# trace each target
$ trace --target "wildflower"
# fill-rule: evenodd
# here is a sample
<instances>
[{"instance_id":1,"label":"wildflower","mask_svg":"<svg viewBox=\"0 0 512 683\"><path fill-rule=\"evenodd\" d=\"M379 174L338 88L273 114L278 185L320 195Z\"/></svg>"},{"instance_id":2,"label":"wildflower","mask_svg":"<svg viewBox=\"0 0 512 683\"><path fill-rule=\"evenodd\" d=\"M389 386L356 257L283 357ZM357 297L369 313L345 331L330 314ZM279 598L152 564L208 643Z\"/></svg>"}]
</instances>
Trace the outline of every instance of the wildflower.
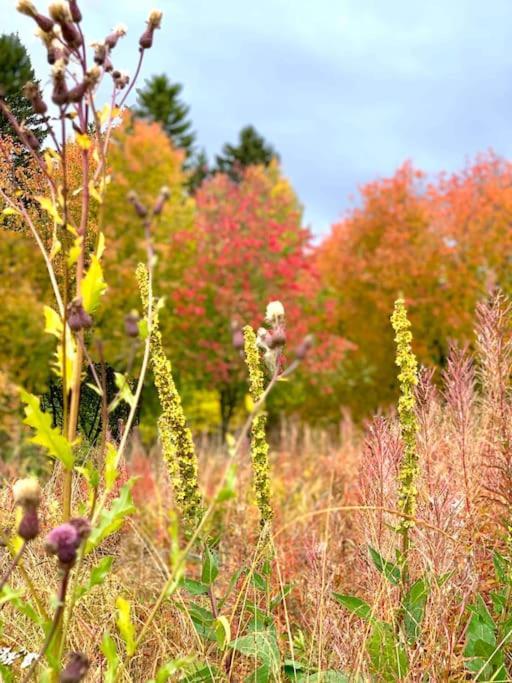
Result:
<instances>
[{"instance_id":1,"label":"wildflower","mask_svg":"<svg viewBox=\"0 0 512 683\"><path fill-rule=\"evenodd\" d=\"M268 453L269 449L265 434L266 422L266 414L259 413L254 416L251 428L251 455L253 474L253 485L257 503L260 513L260 523L263 528L267 528L270 524L273 516L270 501L270 485ZM245 358L249 376L249 392L252 400L255 405L261 400L264 389L264 378L260 363L260 356L257 343L257 339L253 329L246 325L243 329L245 344Z\"/></svg>"},{"instance_id":2,"label":"wildflower","mask_svg":"<svg viewBox=\"0 0 512 683\"><path fill-rule=\"evenodd\" d=\"M79 683L86 675L90 665L90 663L87 657L81 653L75 652L71 653L67 664L60 675L60 683Z\"/></svg>"},{"instance_id":3,"label":"wildflower","mask_svg":"<svg viewBox=\"0 0 512 683\"><path fill-rule=\"evenodd\" d=\"M56 105L61 106L69 103L68 97L69 96L65 78L65 60L62 58L58 58L55 62L52 68L52 75L53 85L52 100Z\"/></svg>"},{"instance_id":4,"label":"wildflower","mask_svg":"<svg viewBox=\"0 0 512 683\"><path fill-rule=\"evenodd\" d=\"M114 70L112 73L112 77L114 81L115 86L120 90L124 89L130 82L130 78L128 73L124 71Z\"/></svg>"},{"instance_id":5,"label":"wildflower","mask_svg":"<svg viewBox=\"0 0 512 683\"><path fill-rule=\"evenodd\" d=\"M139 40L140 49L143 50L151 48L153 43L153 38L155 29L160 29L163 13L158 10L152 10L148 18L146 31L144 31Z\"/></svg>"},{"instance_id":6,"label":"wildflower","mask_svg":"<svg viewBox=\"0 0 512 683\"><path fill-rule=\"evenodd\" d=\"M45 542L45 547L48 553L56 555L62 565L70 567L74 564L77 555L77 551L81 541L77 528L73 524L66 522L55 528L47 535Z\"/></svg>"},{"instance_id":7,"label":"wildflower","mask_svg":"<svg viewBox=\"0 0 512 683\"><path fill-rule=\"evenodd\" d=\"M167 463L177 505L181 510L186 523L190 526L197 524L202 516L202 499L198 484L198 463L191 431L187 425L180 398L173 379L171 364L164 352L161 333L159 327L158 312L154 306L150 334L151 362L160 403L162 408L162 414L158 422L158 426L163 456ZM136 275L143 305L147 311L149 304L149 279L147 269L142 263L138 265Z\"/></svg>"},{"instance_id":8,"label":"wildflower","mask_svg":"<svg viewBox=\"0 0 512 683\"><path fill-rule=\"evenodd\" d=\"M396 363L400 370L398 377L400 385L400 396L398 404L398 411L404 451L398 474L399 485L398 500L399 509L408 516L413 516L415 512L417 495L416 481L418 473L418 458L416 446L417 421L415 409L415 388L417 384L417 361L411 347L412 337L410 330L411 325L408 319L404 299L398 299L391 317L392 326L395 332L396 354ZM407 528L413 525L412 521L405 519L400 523L399 529L403 534Z\"/></svg>"},{"instance_id":9,"label":"wildflower","mask_svg":"<svg viewBox=\"0 0 512 683\"><path fill-rule=\"evenodd\" d=\"M25 478L17 481L13 487L13 495L15 503L19 505L23 508L23 515L18 528L18 535L26 541L33 540L39 533L39 528L38 509L41 499L41 491L39 483L35 478Z\"/></svg>"},{"instance_id":10,"label":"wildflower","mask_svg":"<svg viewBox=\"0 0 512 683\"><path fill-rule=\"evenodd\" d=\"M53 28L54 24L53 20L39 13L33 3L29 0L19 0L17 7L17 9L20 13L30 17L35 20L41 31L50 32Z\"/></svg>"},{"instance_id":11,"label":"wildflower","mask_svg":"<svg viewBox=\"0 0 512 683\"><path fill-rule=\"evenodd\" d=\"M111 50L115 48L119 39L120 38L125 36L127 32L127 29L125 25L117 25L112 31L112 33L107 36L105 42L106 46Z\"/></svg>"},{"instance_id":12,"label":"wildflower","mask_svg":"<svg viewBox=\"0 0 512 683\"><path fill-rule=\"evenodd\" d=\"M49 12L52 19L59 24L62 32L62 36L64 40L70 48L76 48L81 46L82 42L82 37L76 26L74 24L71 10L69 4L64 2L55 2L50 4L49 8Z\"/></svg>"}]
</instances>

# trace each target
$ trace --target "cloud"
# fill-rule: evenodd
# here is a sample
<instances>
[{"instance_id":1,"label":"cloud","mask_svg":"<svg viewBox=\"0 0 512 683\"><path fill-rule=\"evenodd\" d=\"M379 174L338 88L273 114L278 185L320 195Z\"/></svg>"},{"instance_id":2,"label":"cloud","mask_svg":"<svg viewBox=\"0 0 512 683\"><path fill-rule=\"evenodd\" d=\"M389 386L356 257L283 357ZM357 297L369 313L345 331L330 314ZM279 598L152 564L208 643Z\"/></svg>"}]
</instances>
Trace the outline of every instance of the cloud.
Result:
<instances>
[{"instance_id":1,"label":"cloud","mask_svg":"<svg viewBox=\"0 0 512 683\"><path fill-rule=\"evenodd\" d=\"M146 15L155 3L165 10L164 29L158 34L155 47L144 66L144 75L165 71L173 79L184 83L184 98L188 101L200 142L212 157L226 141L234 141L241 127L252 122L280 152L285 173L291 179L306 210L306 218L317 233L324 233L349 205L359 184L390 173L407 158L429 172L458 169L467 158L490 147L507 156L512 153L509 116L512 74L511 33L512 6L508 0L483 3L479 0L334 0L260 0L256 3L237 0L167 0L163 2L126 0L122 3L87 0L89 36L99 38L120 20L128 24L129 31L116 56L120 67L131 69L136 60L136 43ZM34 56L39 51L26 19L10 12L6 30L18 30ZM0 0L4 16L15 3ZM37 67L44 66L42 59L34 58Z\"/></svg>"}]
</instances>

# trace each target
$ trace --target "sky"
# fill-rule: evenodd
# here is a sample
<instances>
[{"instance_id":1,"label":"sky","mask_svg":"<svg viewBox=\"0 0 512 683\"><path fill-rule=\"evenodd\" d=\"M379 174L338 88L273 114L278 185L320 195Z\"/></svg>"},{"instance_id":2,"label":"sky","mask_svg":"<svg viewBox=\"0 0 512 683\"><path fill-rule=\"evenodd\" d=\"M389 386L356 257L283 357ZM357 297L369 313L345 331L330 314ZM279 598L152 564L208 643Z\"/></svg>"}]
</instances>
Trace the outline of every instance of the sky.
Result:
<instances>
[{"instance_id":1,"label":"sky","mask_svg":"<svg viewBox=\"0 0 512 683\"><path fill-rule=\"evenodd\" d=\"M490 148L504 156L512 155L512 0L295 0L82 0L81 5L87 15L85 29L91 40L102 39L115 23L126 23L129 32L116 51L115 67L133 70L137 57L137 42L149 10L156 6L164 11L164 23L143 67L143 77L165 72L173 80L184 84L183 99L189 104L198 142L212 159L226 141L235 142L240 128L251 123L279 151L284 174L290 179L305 209L305 221L319 238L357 202L357 188L374 178L389 176L407 159L429 173L460 170L469 159ZM39 79L47 81L47 67L31 20L14 12L16 0L0 0L2 31L16 31L29 50ZM35 2L43 10L47 3Z\"/></svg>"}]
</instances>

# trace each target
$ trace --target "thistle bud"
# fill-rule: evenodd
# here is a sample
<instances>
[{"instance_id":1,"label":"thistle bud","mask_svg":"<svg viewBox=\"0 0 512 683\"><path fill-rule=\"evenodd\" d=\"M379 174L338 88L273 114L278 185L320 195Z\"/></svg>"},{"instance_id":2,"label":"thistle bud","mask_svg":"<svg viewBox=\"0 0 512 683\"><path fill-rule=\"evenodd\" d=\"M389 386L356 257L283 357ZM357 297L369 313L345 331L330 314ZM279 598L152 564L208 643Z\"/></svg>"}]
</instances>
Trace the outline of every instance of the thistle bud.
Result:
<instances>
[{"instance_id":1,"label":"thistle bud","mask_svg":"<svg viewBox=\"0 0 512 683\"><path fill-rule=\"evenodd\" d=\"M34 19L41 30L45 32L51 31L54 25L54 21L48 17L39 13L33 3L28 0L20 0L17 6L17 10L21 13Z\"/></svg>"},{"instance_id":2,"label":"thistle bud","mask_svg":"<svg viewBox=\"0 0 512 683\"><path fill-rule=\"evenodd\" d=\"M244 346L244 339L243 332L240 326L237 321L232 321L231 325L232 339L232 344L235 350L239 351L243 350Z\"/></svg>"},{"instance_id":3,"label":"thistle bud","mask_svg":"<svg viewBox=\"0 0 512 683\"><path fill-rule=\"evenodd\" d=\"M65 78L65 63L63 59L58 59L55 63L52 70L53 85L52 100L55 104L60 106L63 105L68 104L68 90Z\"/></svg>"},{"instance_id":4,"label":"thistle bud","mask_svg":"<svg viewBox=\"0 0 512 683\"><path fill-rule=\"evenodd\" d=\"M160 10L153 9L150 13L148 19L148 24L153 30L161 28L161 21L164 13Z\"/></svg>"},{"instance_id":5,"label":"thistle bud","mask_svg":"<svg viewBox=\"0 0 512 683\"><path fill-rule=\"evenodd\" d=\"M94 60L96 64L100 65L100 66L104 64L108 54L108 49L105 43L97 42L91 45L94 49Z\"/></svg>"},{"instance_id":6,"label":"thistle bud","mask_svg":"<svg viewBox=\"0 0 512 683\"><path fill-rule=\"evenodd\" d=\"M140 319L138 315L134 310L126 315L124 320L125 326L125 331L128 337L135 338L139 337L139 331L138 324Z\"/></svg>"},{"instance_id":7,"label":"thistle bud","mask_svg":"<svg viewBox=\"0 0 512 683\"><path fill-rule=\"evenodd\" d=\"M120 71L116 69L112 73L112 77L114 81L115 86L120 90L124 89L128 84L130 79L128 73Z\"/></svg>"},{"instance_id":8,"label":"thistle bud","mask_svg":"<svg viewBox=\"0 0 512 683\"><path fill-rule=\"evenodd\" d=\"M39 505L41 498L41 489L38 480L34 478L25 478L17 481L13 486L13 496L15 503L23 507L27 506L36 507Z\"/></svg>"},{"instance_id":9,"label":"thistle bud","mask_svg":"<svg viewBox=\"0 0 512 683\"><path fill-rule=\"evenodd\" d=\"M303 360L306 356L312 347L314 342L314 337L309 333L296 348L295 351L295 355L297 360Z\"/></svg>"},{"instance_id":10,"label":"thistle bud","mask_svg":"<svg viewBox=\"0 0 512 683\"><path fill-rule=\"evenodd\" d=\"M71 16L74 22L77 23L81 22L82 18L82 14L78 6L77 1L78 0L68 0Z\"/></svg>"},{"instance_id":11,"label":"thistle bud","mask_svg":"<svg viewBox=\"0 0 512 683\"><path fill-rule=\"evenodd\" d=\"M18 528L18 535L26 541L32 540L38 536L40 530L38 516L37 507L33 506L31 507L27 507L25 510Z\"/></svg>"},{"instance_id":12,"label":"thistle bud","mask_svg":"<svg viewBox=\"0 0 512 683\"><path fill-rule=\"evenodd\" d=\"M83 98L89 87L89 83L86 79L68 91L67 101L71 103L76 103L80 102Z\"/></svg>"},{"instance_id":13,"label":"thistle bud","mask_svg":"<svg viewBox=\"0 0 512 683\"><path fill-rule=\"evenodd\" d=\"M76 528L70 523L63 523L49 532L45 540L45 545L46 551L50 554L56 555L62 565L69 567L73 565L76 560L77 550L80 544L80 539Z\"/></svg>"},{"instance_id":14,"label":"thistle bud","mask_svg":"<svg viewBox=\"0 0 512 683\"><path fill-rule=\"evenodd\" d=\"M31 82L27 82L23 88L23 94L30 102L34 111L38 114L43 115L47 112L47 106L42 97L41 93L37 84Z\"/></svg>"},{"instance_id":15,"label":"thistle bud","mask_svg":"<svg viewBox=\"0 0 512 683\"><path fill-rule=\"evenodd\" d=\"M21 125L20 128L23 134L27 146L32 150L37 151L41 144L40 140L35 136L33 132L24 125Z\"/></svg>"},{"instance_id":16,"label":"thistle bud","mask_svg":"<svg viewBox=\"0 0 512 683\"><path fill-rule=\"evenodd\" d=\"M137 195L134 191L130 191L127 196L128 201L132 204L137 214L141 219L147 216L148 212L146 208L140 201Z\"/></svg>"},{"instance_id":17,"label":"thistle bud","mask_svg":"<svg viewBox=\"0 0 512 683\"><path fill-rule=\"evenodd\" d=\"M105 43L109 49L114 49L116 46L119 39L120 38L125 36L127 31L125 25L119 25L113 28L112 33L107 36L105 40Z\"/></svg>"},{"instance_id":18,"label":"thistle bud","mask_svg":"<svg viewBox=\"0 0 512 683\"><path fill-rule=\"evenodd\" d=\"M280 323L284 318L285 313L283 305L280 301L272 301L267 305L265 317L266 322L274 325Z\"/></svg>"},{"instance_id":19,"label":"thistle bud","mask_svg":"<svg viewBox=\"0 0 512 683\"><path fill-rule=\"evenodd\" d=\"M64 23L72 21L72 18L69 6L67 2L58 1L60 2L54 2L50 4L48 10L50 15L53 20L61 25Z\"/></svg>"},{"instance_id":20,"label":"thistle bud","mask_svg":"<svg viewBox=\"0 0 512 683\"><path fill-rule=\"evenodd\" d=\"M89 329L93 323L91 316L84 310L81 299L75 299L68 304L67 310L68 316L67 321L69 326L72 331L77 332L85 329Z\"/></svg>"},{"instance_id":21,"label":"thistle bud","mask_svg":"<svg viewBox=\"0 0 512 683\"><path fill-rule=\"evenodd\" d=\"M269 348L273 349L283 347L286 342L286 334L284 329L281 325L268 334L268 344Z\"/></svg>"},{"instance_id":22,"label":"thistle bud","mask_svg":"<svg viewBox=\"0 0 512 683\"><path fill-rule=\"evenodd\" d=\"M170 197L171 194L169 188L165 186L161 188L161 189L153 210L153 215L160 215L166 202Z\"/></svg>"},{"instance_id":23,"label":"thistle bud","mask_svg":"<svg viewBox=\"0 0 512 683\"><path fill-rule=\"evenodd\" d=\"M160 29L163 13L158 10L152 10L148 18L146 31L144 31L139 40L140 49L143 50L148 49L152 47L154 34L155 29Z\"/></svg>"},{"instance_id":24,"label":"thistle bud","mask_svg":"<svg viewBox=\"0 0 512 683\"><path fill-rule=\"evenodd\" d=\"M91 531L91 526L89 520L85 518L79 517L81 518L73 518L68 522L76 529L80 542L83 542L89 535Z\"/></svg>"},{"instance_id":25,"label":"thistle bud","mask_svg":"<svg viewBox=\"0 0 512 683\"><path fill-rule=\"evenodd\" d=\"M79 683L86 675L90 665L90 663L87 657L81 653L75 652L71 653L67 664L60 674L60 683Z\"/></svg>"}]
</instances>

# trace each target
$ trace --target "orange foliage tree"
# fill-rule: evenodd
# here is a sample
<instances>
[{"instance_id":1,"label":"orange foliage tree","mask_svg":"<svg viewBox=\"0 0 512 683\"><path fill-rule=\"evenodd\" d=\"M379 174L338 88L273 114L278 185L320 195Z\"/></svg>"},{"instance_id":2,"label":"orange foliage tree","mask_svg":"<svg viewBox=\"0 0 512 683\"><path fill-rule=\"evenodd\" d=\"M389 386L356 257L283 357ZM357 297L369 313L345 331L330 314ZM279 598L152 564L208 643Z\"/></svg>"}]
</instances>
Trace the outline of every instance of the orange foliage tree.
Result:
<instances>
[{"instance_id":1,"label":"orange foliage tree","mask_svg":"<svg viewBox=\"0 0 512 683\"><path fill-rule=\"evenodd\" d=\"M512 165L488 153L460 173L440 176L429 183L424 174L406 162L392 178L374 181L361 189L361 205L335 226L317 251L317 263L326 287L336 303L332 316L336 331L354 342L357 348L347 359L346 370L351 376L349 387L357 387L357 391L342 392L339 397L360 413L366 414L392 399L395 391L395 375L392 334L388 317L394 301L401 293L406 297L415 333L415 350L423 363L443 366L450 340L471 341L474 310L477 303L495 285L510 291L510 260L512 256Z\"/></svg>"}]
</instances>

